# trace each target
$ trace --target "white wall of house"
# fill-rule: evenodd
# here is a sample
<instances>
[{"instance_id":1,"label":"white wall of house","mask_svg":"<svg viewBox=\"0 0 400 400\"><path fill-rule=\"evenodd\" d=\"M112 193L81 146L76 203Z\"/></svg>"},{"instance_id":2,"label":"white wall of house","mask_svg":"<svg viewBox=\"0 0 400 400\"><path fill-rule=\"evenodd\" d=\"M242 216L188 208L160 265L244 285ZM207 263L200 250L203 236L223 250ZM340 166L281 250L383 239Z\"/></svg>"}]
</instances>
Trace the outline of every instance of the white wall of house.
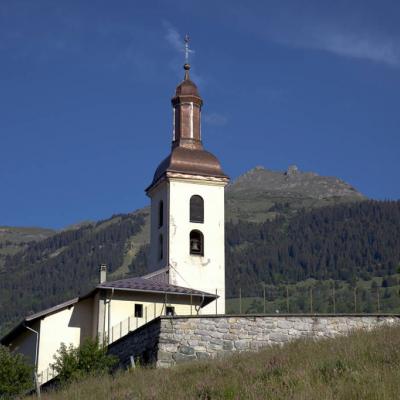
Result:
<instances>
[{"instance_id":1,"label":"white wall of house","mask_svg":"<svg viewBox=\"0 0 400 400\"><path fill-rule=\"evenodd\" d=\"M41 319L40 324L39 356L38 361L38 369L39 373L48 368L54 361L54 356L62 343L65 343L68 347L71 343L75 347L79 346L84 338L92 336L93 298L88 298L77 303L68 308L59 311L49 315Z\"/></svg>"},{"instance_id":2,"label":"white wall of house","mask_svg":"<svg viewBox=\"0 0 400 400\"><path fill-rule=\"evenodd\" d=\"M36 351L36 345L37 335L31 331L25 328L20 335L15 338L10 345L10 350L23 354L31 365L35 365ZM38 332L40 331L40 322L35 322L31 328Z\"/></svg>"},{"instance_id":3,"label":"white wall of house","mask_svg":"<svg viewBox=\"0 0 400 400\"><path fill-rule=\"evenodd\" d=\"M53 377L53 375L47 376L47 369L55 362L54 358L62 343L76 347L80 346L84 339L98 335L101 340L108 337L110 343L161 315L167 315L165 307L172 307L176 315L197 315L196 306L201 305L201 298L188 295L180 295L160 293L150 293L122 291L108 291L100 296L98 292L91 296L67 307L51 313L39 319L32 324L32 328L39 332L38 369L38 373L42 374L42 383ZM11 349L23 354L34 364L36 351L36 334L26 329L14 338L10 345ZM143 314L139 317L135 317L135 305L141 305ZM105 337L102 333L101 327L105 327ZM99 314L103 308L104 312Z\"/></svg>"},{"instance_id":4,"label":"white wall of house","mask_svg":"<svg viewBox=\"0 0 400 400\"><path fill-rule=\"evenodd\" d=\"M166 315L166 307L173 307L174 311L176 315L196 315L196 311L195 306L200 304L200 298L192 299L192 305L190 305L190 296L180 296L168 294L165 298L165 294L154 293L122 292L114 291L114 294L109 293L107 297L104 317L105 333L105 337L108 337L108 341L112 342L127 333L128 331L133 330L156 318L161 315ZM135 305L142 305L142 317L135 317ZM108 323L109 318L110 313L110 323ZM99 337L103 337L100 332ZM106 300L104 298L100 301Z\"/></svg>"}]
</instances>

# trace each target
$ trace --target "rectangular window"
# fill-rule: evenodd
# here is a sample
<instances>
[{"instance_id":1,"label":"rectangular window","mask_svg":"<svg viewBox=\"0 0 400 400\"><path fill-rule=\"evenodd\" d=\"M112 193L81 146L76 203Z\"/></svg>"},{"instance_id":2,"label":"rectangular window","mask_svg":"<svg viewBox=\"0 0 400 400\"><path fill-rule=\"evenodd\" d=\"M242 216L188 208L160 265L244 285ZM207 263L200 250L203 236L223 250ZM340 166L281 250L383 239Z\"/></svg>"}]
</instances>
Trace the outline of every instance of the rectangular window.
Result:
<instances>
[{"instance_id":1,"label":"rectangular window","mask_svg":"<svg viewBox=\"0 0 400 400\"><path fill-rule=\"evenodd\" d=\"M166 309L166 315L169 316L174 316L175 314L175 308L171 306L167 306Z\"/></svg>"},{"instance_id":2,"label":"rectangular window","mask_svg":"<svg viewBox=\"0 0 400 400\"><path fill-rule=\"evenodd\" d=\"M135 317L140 318L144 317L143 316L143 305L141 304L135 304L135 308L134 313Z\"/></svg>"}]
</instances>

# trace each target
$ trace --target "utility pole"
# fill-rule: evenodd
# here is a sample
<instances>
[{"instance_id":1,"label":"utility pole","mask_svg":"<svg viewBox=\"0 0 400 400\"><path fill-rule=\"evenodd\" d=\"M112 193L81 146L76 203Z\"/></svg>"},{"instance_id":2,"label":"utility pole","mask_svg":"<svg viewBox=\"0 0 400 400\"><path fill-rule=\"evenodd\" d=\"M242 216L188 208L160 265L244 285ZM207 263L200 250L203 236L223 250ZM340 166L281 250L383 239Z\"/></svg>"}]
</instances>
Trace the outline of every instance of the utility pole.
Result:
<instances>
[{"instance_id":1,"label":"utility pole","mask_svg":"<svg viewBox=\"0 0 400 400\"><path fill-rule=\"evenodd\" d=\"M38 399L40 399L41 395L40 386L38 378L38 365L39 345L39 332L33 329L26 325L25 324L25 328L32 332L36 335L36 340L35 359L35 364L34 377L36 394Z\"/></svg>"},{"instance_id":2,"label":"utility pole","mask_svg":"<svg viewBox=\"0 0 400 400\"><path fill-rule=\"evenodd\" d=\"M357 287L354 287L354 312L357 313Z\"/></svg>"},{"instance_id":3,"label":"utility pole","mask_svg":"<svg viewBox=\"0 0 400 400\"><path fill-rule=\"evenodd\" d=\"M336 310L335 297L335 280L333 283L332 293L333 305L333 313L336 314Z\"/></svg>"},{"instance_id":4,"label":"utility pole","mask_svg":"<svg viewBox=\"0 0 400 400\"><path fill-rule=\"evenodd\" d=\"M263 311L265 315L266 313L266 297L265 284L263 287Z\"/></svg>"},{"instance_id":5,"label":"utility pole","mask_svg":"<svg viewBox=\"0 0 400 400\"><path fill-rule=\"evenodd\" d=\"M378 313L380 313L380 298L379 291L379 287L377 287L377 303Z\"/></svg>"},{"instance_id":6,"label":"utility pole","mask_svg":"<svg viewBox=\"0 0 400 400\"><path fill-rule=\"evenodd\" d=\"M286 295L287 309L287 313L289 313L289 288L287 284L286 287Z\"/></svg>"},{"instance_id":7,"label":"utility pole","mask_svg":"<svg viewBox=\"0 0 400 400\"><path fill-rule=\"evenodd\" d=\"M241 288L239 288L239 314L242 314L242 297Z\"/></svg>"}]
</instances>

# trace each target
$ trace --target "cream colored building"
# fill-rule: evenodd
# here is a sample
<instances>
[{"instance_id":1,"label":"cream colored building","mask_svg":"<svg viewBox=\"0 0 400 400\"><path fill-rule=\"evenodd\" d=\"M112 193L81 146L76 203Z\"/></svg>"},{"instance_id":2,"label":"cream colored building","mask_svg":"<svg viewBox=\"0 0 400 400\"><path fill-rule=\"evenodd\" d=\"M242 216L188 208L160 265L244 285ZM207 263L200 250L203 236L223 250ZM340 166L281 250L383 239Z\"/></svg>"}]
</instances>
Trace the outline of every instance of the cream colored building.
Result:
<instances>
[{"instance_id":1,"label":"cream colored building","mask_svg":"<svg viewBox=\"0 0 400 400\"><path fill-rule=\"evenodd\" d=\"M215 295L199 291L158 282L143 278L130 278L111 282L102 282L93 290L85 296L79 297L33 315L27 317L7 335L1 340L1 344L9 346L11 350L25 354L32 364L36 366L40 381L44 383L53 378L54 374L51 364L55 362L54 357L62 343L77 347L87 338L98 338L108 344L112 343L134 330L161 315L196 315L200 309L216 299Z\"/></svg>"},{"instance_id":2,"label":"cream colored building","mask_svg":"<svg viewBox=\"0 0 400 400\"><path fill-rule=\"evenodd\" d=\"M51 366L61 343L78 347L85 338L97 338L104 343L110 344L133 330L162 315L225 314L224 189L229 180L223 171L217 158L203 148L201 133L201 108L203 103L196 86L189 78L189 65L185 63L185 77L176 89L175 95L172 99L173 119L172 148L170 154L157 168L152 183L145 191L151 200L150 272L142 278L129 278L111 282L106 282L105 269L102 265L100 283L89 293L25 318L21 323L2 339L1 343L26 355L36 367L42 384L53 378Z\"/></svg>"}]
</instances>

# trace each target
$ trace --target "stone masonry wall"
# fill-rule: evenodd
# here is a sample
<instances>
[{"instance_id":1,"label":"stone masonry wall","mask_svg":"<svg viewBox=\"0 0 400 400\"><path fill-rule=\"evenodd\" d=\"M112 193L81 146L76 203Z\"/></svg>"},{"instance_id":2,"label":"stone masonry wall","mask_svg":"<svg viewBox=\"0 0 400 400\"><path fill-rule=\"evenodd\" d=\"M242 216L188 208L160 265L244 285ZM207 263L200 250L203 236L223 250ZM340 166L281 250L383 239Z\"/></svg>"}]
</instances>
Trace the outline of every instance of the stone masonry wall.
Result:
<instances>
[{"instance_id":1,"label":"stone masonry wall","mask_svg":"<svg viewBox=\"0 0 400 400\"><path fill-rule=\"evenodd\" d=\"M147 364L156 364L157 360L158 345L160 338L160 330L161 322L160 318L157 318L126 335L109 345L108 350L108 354L116 355L120 359L119 366L121 368L127 368L131 366L131 358L132 356L135 362L139 361L140 363Z\"/></svg>"},{"instance_id":2,"label":"stone masonry wall","mask_svg":"<svg viewBox=\"0 0 400 400\"><path fill-rule=\"evenodd\" d=\"M384 324L400 324L400 319L396 317L362 316L328 316L324 317L298 316L222 316L216 317L161 318L160 337L158 345L157 366L164 367L191 360L212 358L235 351L255 351L266 346L276 344L282 344L291 340L304 337L325 338L346 334L355 329L364 329L369 330Z\"/></svg>"},{"instance_id":3,"label":"stone masonry wall","mask_svg":"<svg viewBox=\"0 0 400 400\"><path fill-rule=\"evenodd\" d=\"M151 363L159 367L168 367L182 362L212 358L234 352L247 351L255 351L263 347L276 344L282 344L298 338L327 338L347 334L352 330L361 329L369 330L382 325L400 325L400 316L370 315L350 315L336 316L332 315L320 316L298 315L218 316L160 317L117 341L110 346L110 353L118 355L121 361L121 366L129 366L131 356L145 363Z\"/></svg>"}]
</instances>

